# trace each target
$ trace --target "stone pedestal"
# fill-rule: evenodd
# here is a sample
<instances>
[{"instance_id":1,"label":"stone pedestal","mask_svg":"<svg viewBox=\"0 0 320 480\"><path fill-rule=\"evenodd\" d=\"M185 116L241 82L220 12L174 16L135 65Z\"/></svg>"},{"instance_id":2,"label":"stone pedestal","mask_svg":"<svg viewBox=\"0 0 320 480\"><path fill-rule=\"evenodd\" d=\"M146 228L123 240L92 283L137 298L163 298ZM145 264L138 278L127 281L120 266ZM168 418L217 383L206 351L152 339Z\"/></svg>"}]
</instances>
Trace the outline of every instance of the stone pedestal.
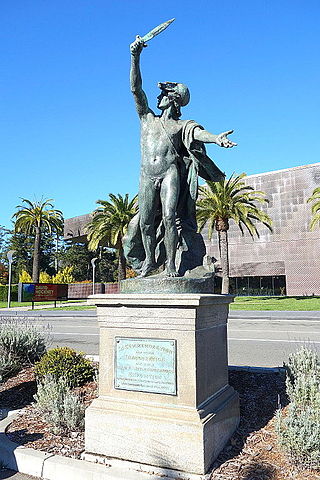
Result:
<instances>
[{"instance_id":1,"label":"stone pedestal","mask_svg":"<svg viewBox=\"0 0 320 480\"><path fill-rule=\"evenodd\" d=\"M89 303L97 305L97 311L100 328L100 357L99 396L86 411L85 442L86 452L200 475L206 473L238 425L239 417L238 394L228 384L227 341L227 320L229 304L233 297L224 295L178 294L119 294L115 295L94 295L89 298Z\"/></svg>"}]
</instances>

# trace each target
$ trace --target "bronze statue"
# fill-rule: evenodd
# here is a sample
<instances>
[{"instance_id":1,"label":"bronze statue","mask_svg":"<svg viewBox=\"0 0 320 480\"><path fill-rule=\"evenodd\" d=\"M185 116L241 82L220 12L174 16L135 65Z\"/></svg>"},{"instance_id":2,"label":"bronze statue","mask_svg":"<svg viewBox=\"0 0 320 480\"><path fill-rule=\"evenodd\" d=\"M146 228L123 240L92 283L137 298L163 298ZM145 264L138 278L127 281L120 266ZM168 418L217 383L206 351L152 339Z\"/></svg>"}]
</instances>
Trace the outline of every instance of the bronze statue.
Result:
<instances>
[{"instance_id":1,"label":"bronze statue","mask_svg":"<svg viewBox=\"0 0 320 480\"><path fill-rule=\"evenodd\" d=\"M172 20L161 25L143 37L139 37L130 45L131 57L130 85L141 124L141 168L139 194L139 213L131 222L124 244L124 249L129 263L140 272L140 276L144 277L164 264L166 275L172 277L183 275L187 269L194 268L201 264L203 256L203 241L196 232L195 210L198 182L198 175L206 180L219 181L225 176L206 154L204 143L214 143L222 147L228 148L237 145L226 137L233 132L232 130L216 135L207 131L199 124L191 120L181 120L181 107L187 105L190 99L189 89L183 83L169 82L159 83L160 92L157 105L161 112L158 116L150 109L146 95L142 88L142 80L140 68L140 56L146 41L162 31ZM179 265L176 265L177 252L180 248Z\"/></svg>"}]
</instances>

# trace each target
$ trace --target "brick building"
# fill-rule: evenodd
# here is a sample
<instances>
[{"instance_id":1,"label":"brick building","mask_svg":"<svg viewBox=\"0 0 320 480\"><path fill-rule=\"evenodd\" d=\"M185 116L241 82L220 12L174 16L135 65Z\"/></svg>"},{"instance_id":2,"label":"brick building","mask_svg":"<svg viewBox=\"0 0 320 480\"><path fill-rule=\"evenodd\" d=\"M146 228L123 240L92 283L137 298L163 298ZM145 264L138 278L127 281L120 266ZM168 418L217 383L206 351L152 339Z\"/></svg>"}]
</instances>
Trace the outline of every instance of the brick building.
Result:
<instances>
[{"instance_id":1,"label":"brick building","mask_svg":"<svg viewBox=\"0 0 320 480\"><path fill-rule=\"evenodd\" d=\"M286 169L248 176L245 181L257 190L261 190L265 192L269 201L266 211L273 220L273 233L269 232L267 228L259 225L260 238L253 239L247 233L243 236L236 225L231 222L229 233L229 251L233 292L240 294L255 294L320 295L320 227L310 232L311 206L307 202L313 191L320 183L320 163ZM85 241L83 230L84 225L90 220L90 214L65 220L65 240ZM219 259L216 237L210 242L204 234L208 254Z\"/></svg>"},{"instance_id":2,"label":"brick building","mask_svg":"<svg viewBox=\"0 0 320 480\"><path fill-rule=\"evenodd\" d=\"M253 240L247 232L243 237L238 227L230 221L229 239L230 275L233 279L231 284L236 294L280 294L286 292L287 295L320 295L320 227L310 232L311 206L307 201L316 187L320 185L320 163L248 176L245 180L246 184L253 186L257 190L261 190L265 192L269 201L266 211L273 220L273 233L262 225L257 226L261 237ZM219 258L216 240L213 236L212 243L206 240L208 254L215 257Z\"/></svg>"}]
</instances>

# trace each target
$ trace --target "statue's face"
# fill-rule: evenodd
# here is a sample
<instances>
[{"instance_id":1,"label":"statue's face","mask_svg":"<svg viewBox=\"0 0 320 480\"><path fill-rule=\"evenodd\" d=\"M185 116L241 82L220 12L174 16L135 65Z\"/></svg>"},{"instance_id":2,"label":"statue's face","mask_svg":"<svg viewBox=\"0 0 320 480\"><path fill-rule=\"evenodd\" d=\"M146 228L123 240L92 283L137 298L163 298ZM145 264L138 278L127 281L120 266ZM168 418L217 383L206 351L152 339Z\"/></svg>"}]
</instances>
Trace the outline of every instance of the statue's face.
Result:
<instances>
[{"instance_id":1,"label":"statue's face","mask_svg":"<svg viewBox=\"0 0 320 480\"><path fill-rule=\"evenodd\" d=\"M168 108L172 103L172 101L165 92L161 91L160 95L157 97L158 101L157 106L160 110L164 110Z\"/></svg>"}]
</instances>

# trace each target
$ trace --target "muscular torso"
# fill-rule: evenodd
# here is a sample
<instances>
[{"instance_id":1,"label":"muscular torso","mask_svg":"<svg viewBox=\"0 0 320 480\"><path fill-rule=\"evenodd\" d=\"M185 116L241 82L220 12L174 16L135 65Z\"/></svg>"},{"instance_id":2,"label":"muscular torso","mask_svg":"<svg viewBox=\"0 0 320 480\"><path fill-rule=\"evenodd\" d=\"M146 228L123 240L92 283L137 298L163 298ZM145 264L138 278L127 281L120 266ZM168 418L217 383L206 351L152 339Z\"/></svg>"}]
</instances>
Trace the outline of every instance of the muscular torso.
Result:
<instances>
[{"instance_id":1,"label":"muscular torso","mask_svg":"<svg viewBox=\"0 0 320 480\"><path fill-rule=\"evenodd\" d=\"M176 165L179 157L176 153L180 154L182 142L181 137L181 133L183 125L183 121L170 119L164 121L151 112L141 117L141 170L143 174L152 177L163 177L169 169ZM162 121L166 131L161 124Z\"/></svg>"}]
</instances>

